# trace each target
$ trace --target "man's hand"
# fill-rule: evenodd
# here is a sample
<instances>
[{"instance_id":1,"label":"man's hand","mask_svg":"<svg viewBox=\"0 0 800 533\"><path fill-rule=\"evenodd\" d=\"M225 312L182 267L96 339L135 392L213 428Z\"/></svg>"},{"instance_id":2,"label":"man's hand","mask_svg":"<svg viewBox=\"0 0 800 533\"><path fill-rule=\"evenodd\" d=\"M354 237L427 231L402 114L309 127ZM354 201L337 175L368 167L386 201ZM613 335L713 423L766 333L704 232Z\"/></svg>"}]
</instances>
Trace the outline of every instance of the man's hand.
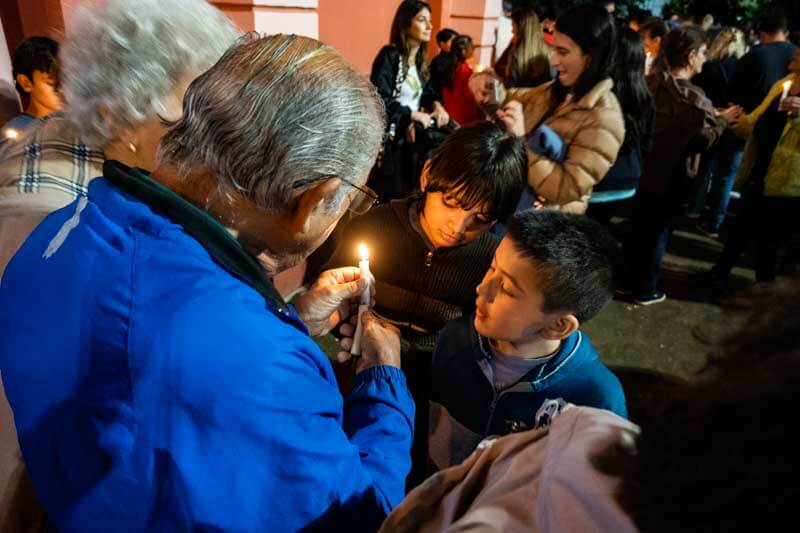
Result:
<instances>
[{"instance_id":1,"label":"man's hand","mask_svg":"<svg viewBox=\"0 0 800 533\"><path fill-rule=\"evenodd\" d=\"M361 355L356 358L356 373L374 366L385 365L400 368L401 364L400 349L400 333L394 326L384 323L371 312L367 311L362 314ZM344 336L340 342L342 350L338 353L336 358L338 362L343 363L351 358L350 352L356 327L358 315L351 317L350 323L341 326L340 333Z\"/></svg>"},{"instance_id":2,"label":"man's hand","mask_svg":"<svg viewBox=\"0 0 800 533\"><path fill-rule=\"evenodd\" d=\"M368 280L361 279L359 269L355 267L344 267L323 272L307 292L295 298L293 303L299 315L306 325L312 335L316 336L325 334L356 312L361 295L367 286ZM374 300L374 283L369 283L370 289Z\"/></svg>"},{"instance_id":3,"label":"man's hand","mask_svg":"<svg viewBox=\"0 0 800 533\"><path fill-rule=\"evenodd\" d=\"M522 105L519 101L513 100L504 105L502 108L497 111L497 115L506 126L507 130L519 137L522 137L526 134L525 129L523 109Z\"/></svg>"}]
</instances>

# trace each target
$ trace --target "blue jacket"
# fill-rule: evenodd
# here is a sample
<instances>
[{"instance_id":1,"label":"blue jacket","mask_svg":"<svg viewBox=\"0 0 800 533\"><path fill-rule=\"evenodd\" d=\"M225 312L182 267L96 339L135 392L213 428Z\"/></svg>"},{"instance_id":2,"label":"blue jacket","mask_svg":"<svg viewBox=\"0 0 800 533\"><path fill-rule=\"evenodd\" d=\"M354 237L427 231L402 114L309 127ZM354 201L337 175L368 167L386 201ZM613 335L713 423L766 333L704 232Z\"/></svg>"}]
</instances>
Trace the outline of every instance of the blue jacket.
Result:
<instances>
[{"instance_id":1,"label":"blue jacket","mask_svg":"<svg viewBox=\"0 0 800 533\"><path fill-rule=\"evenodd\" d=\"M88 196L50 215L35 231L9 265L0 288L0 366L28 468L38 495L58 531L295 531L301 529L375 530L389 511L401 500L409 467L414 409L402 372L392 367L373 367L357 375L353 393L346 401L340 396L331 364L307 333L300 319L283 301L255 263L214 219L138 171L107 161L104 176L91 182Z\"/></svg>"},{"instance_id":2,"label":"blue jacket","mask_svg":"<svg viewBox=\"0 0 800 533\"><path fill-rule=\"evenodd\" d=\"M466 316L451 322L439 333L431 367L430 400L429 456L434 466L439 469L460 463L471 453L482 439L491 435L501 435L533 428L536 412L545 400L561 398L573 404L610 410L623 417L628 417L624 393L618 378L601 362L585 335L578 330L564 341L558 353L545 364L531 371L516 384L498 393L494 388L489 361L491 354L487 341L477 333L473 325L474 316Z\"/></svg>"}]
</instances>

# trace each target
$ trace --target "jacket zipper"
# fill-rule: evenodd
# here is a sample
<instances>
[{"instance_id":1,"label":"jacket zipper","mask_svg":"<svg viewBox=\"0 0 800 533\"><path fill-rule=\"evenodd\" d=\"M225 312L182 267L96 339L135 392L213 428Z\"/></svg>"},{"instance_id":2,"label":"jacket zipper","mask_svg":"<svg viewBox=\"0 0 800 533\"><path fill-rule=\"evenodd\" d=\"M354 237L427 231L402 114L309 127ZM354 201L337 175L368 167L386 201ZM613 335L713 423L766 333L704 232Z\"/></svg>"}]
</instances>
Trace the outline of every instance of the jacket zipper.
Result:
<instances>
[{"instance_id":1,"label":"jacket zipper","mask_svg":"<svg viewBox=\"0 0 800 533\"><path fill-rule=\"evenodd\" d=\"M426 257L425 264L426 267L431 267L432 265L433 257L434 253L431 249L431 251L429 251Z\"/></svg>"}]
</instances>

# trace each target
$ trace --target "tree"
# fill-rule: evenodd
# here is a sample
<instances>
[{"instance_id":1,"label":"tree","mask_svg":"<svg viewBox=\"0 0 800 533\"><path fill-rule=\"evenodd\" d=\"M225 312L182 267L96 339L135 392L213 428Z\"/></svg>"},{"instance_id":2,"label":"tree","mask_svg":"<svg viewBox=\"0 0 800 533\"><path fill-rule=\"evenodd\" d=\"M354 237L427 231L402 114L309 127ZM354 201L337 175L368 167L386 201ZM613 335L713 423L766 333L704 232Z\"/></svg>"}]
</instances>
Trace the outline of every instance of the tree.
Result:
<instances>
[{"instance_id":1,"label":"tree","mask_svg":"<svg viewBox=\"0 0 800 533\"><path fill-rule=\"evenodd\" d=\"M800 3L795 0L670 0L668 5L675 13L684 17L691 17L698 21L707 13L713 14L716 20L724 24L731 24L736 25L746 23L755 23L772 13L781 13L787 16L791 22L800 21Z\"/></svg>"}]
</instances>

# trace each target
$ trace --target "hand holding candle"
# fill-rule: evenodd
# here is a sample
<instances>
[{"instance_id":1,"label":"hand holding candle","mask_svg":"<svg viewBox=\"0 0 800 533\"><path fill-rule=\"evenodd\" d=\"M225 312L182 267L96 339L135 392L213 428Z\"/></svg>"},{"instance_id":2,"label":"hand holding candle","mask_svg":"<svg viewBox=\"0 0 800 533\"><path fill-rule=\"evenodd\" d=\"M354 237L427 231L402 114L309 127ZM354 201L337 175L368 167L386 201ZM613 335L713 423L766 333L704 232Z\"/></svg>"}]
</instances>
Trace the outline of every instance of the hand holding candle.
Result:
<instances>
[{"instance_id":1,"label":"hand holding candle","mask_svg":"<svg viewBox=\"0 0 800 533\"><path fill-rule=\"evenodd\" d=\"M355 356L361 355L361 338L363 333L362 316L364 312L368 310L371 303L371 295L370 293L371 287L369 284L362 294L361 302L358 308L358 320L352 346L350 353ZM372 277L369 268L369 253L366 245L362 243L358 246L358 251L360 259L359 264L360 275L362 279L367 279L371 285Z\"/></svg>"}]
</instances>

